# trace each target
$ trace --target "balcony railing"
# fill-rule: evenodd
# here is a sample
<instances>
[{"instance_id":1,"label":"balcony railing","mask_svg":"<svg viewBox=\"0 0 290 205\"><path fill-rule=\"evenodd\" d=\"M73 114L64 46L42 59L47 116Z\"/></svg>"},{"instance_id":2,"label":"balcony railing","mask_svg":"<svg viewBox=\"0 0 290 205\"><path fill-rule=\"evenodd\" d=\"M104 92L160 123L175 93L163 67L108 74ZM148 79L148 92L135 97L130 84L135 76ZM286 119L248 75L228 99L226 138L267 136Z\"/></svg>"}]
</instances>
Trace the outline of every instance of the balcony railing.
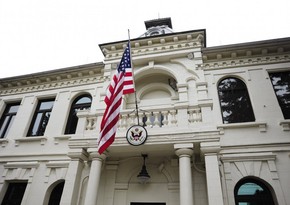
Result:
<instances>
[{"instance_id":1,"label":"balcony railing","mask_svg":"<svg viewBox=\"0 0 290 205\"><path fill-rule=\"evenodd\" d=\"M163 128L189 126L202 122L202 117L201 108L197 107L191 108L184 108L180 109L170 108L159 109L141 110L138 112L139 120L139 125L145 126L148 129L158 129ZM77 129L76 133L80 134L93 131L99 131L99 129L102 118L103 113L93 113L89 110L80 110L78 113L79 120ZM138 119L135 111L129 110L123 110L120 114L120 118L118 126L118 130L126 130L130 127L134 125L138 124Z\"/></svg>"}]
</instances>

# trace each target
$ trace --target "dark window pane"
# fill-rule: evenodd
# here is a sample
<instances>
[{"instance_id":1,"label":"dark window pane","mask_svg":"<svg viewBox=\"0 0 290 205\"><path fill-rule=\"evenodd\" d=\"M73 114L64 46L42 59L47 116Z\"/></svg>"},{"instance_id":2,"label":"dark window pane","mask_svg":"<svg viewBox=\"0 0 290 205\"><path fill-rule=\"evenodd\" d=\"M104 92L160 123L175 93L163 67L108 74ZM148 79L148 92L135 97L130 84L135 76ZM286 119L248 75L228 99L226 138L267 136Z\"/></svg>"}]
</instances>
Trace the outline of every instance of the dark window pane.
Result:
<instances>
[{"instance_id":1,"label":"dark window pane","mask_svg":"<svg viewBox=\"0 0 290 205\"><path fill-rule=\"evenodd\" d=\"M64 186L64 182L62 182L57 185L56 186L52 191L50 197L48 205L59 205L60 203L61 198Z\"/></svg>"},{"instance_id":2,"label":"dark window pane","mask_svg":"<svg viewBox=\"0 0 290 205\"><path fill-rule=\"evenodd\" d=\"M10 121L7 127L7 130L10 130L10 128L12 125L15 118L15 115L13 115L12 117L11 115ZM5 132L4 138L5 137L6 137L8 132Z\"/></svg>"},{"instance_id":3,"label":"dark window pane","mask_svg":"<svg viewBox=\"0 0 290 205\"><path fill-rule=\"evenodd\" d=\"M50 112L46 112L43 116L42 120L41 121L41 126L40 124L38 135L42 135L40 136L44 135L45 130L49 120L50 116Z\"/></svg>"},{"instance_id":4,"label":"dark window pane","mask_svg":"<svg viewBox=\"0 0 290 205\"><path fill-rule=\"evenodd\" d=\"M79 110L88 109L91 107L91 96L89 95L82 95L75 99L72 104L71 107L67 123L66 127L65 134L75 134L77 125L78 123L77 111Z\"/></svg>"},{"instance_id":5,"label":"dark window pane","mask_svg":"<svg viewBox=\"0 0 290 205\"><path fill-rule=\"evenodd\" d=\"M2 139L4 136L5 136L7 127L8 127L9 120L9 116L5 116L5 118L3 120L0 130L0 135Z\"/></svg>"},{"instance_id":6,"label":"dark window pane","mask_svg":"<svg viewBox=\"0 0 290 205\"><path fill-rule=\"evenodd\" d=\"M9 183L8 188L6 192L3 200L1 205L21 205L21 203L27 184L28 183Z\"/></svg>"},{"instance_id":7,"label":"dark window pane","mask_svg":"<svg viewBox=\"0 0 290 205\"><path fill-rule=\"evenodd\" d=\"M283 115L285 119L290 119L290 71L286 71L288 72L271 73L269 74L276 96L282 111Z\"/></svg>"},{"instance_id":8,"label":"dark window pane","mask_svg":"<svg viewBox=\"0 0 290 205\"><path fill-rule=\"evenodd\" d=\"M54 99L49 99L51 100L47 100L41 101L39 102L34 115L30 129L27 135L28 136L43 136L47 125L50 117L51 112L53 107L54 101Z\"/></svg>"},{"instance_id":9,"label":"dark window pane","mask_svg":"<svg viewBox=\"0 0 290 205\"><path fill-rule=\"evenodd\" d=\"M0 120L0 138L5 138L14 120L15 115L16 116L19 106L20 103L12 103L14 104L9 104L7 105L3 114Z\"/></svg>"},{"instance_id":10,"label":"dark window pane","mask_svg":"<svg viewBox=\"0 0 290 205\"><path fill-rule=\"evenodd\" d=\"M234 190L236 204L239 205L253 204L254 205L273 205L275 204L273 198L271 191L269 190L267 186L260 181L253 179L248 178L250 179L244 179L237 183Z\"/></svg>"},{"instance_id":11,"label":"dark window pane","mask_svg":"<svg viewBox=\"0 0 290 205\"><path fill-rule=\"evenodd\" d=\"M253 111L248 93L246 86L242 81L236 78L226 78L219 83L218 88L218 93L220 101L221 108L223 120L224 124L229 123L248 122L255 121L255 119Z\"/></svg>"},{"instance_id":12,"label":"dark window pane","mask_svg":"<svg viewBox=\"0 0 290 205\"><path fill-rule=\"evenodd\" d=\"M31 136L36 136L38 133L38 129L39 129L42 117L43 114L42 113L38 113L34 123L34 127L33 125Z\"/></svg>"}]
</instances>

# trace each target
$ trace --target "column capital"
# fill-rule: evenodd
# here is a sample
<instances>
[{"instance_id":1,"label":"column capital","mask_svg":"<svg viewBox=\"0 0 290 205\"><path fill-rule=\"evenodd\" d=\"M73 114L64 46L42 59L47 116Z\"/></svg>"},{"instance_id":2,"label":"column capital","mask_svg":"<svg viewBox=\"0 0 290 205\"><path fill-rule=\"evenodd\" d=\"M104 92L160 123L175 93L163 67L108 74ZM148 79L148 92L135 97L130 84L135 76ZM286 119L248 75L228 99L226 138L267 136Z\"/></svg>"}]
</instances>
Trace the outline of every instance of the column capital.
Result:
<instances>
[{"instance_id":1,"label":"column capital","mask_svg":"<svg viewBox=\"0 0 290 205\"><path fill-rule=\"evenodd\" d=\"M89 159L94 160L99 160L104 161L107 157L107 153L105 152L101 154L100 155L97 148L88 148L87 151L89 154Z\"/></svg>"},{"instance_id":2,"label":"column capital","mask_svg":"<svg viewBox=\"0 0 290 205\"><path fill-rule=\"evenodd\" d=\"M70 151L69 149L68 155L67 153L68 157L69 157L73 160L79 160L86 161L88 158L88 153L83 149L71 149Z\"/></svg>"},{"instance_id":3,"label":"column capital","mask_svg":"<svg viewBox=\"0 0 290 205\"><path fill-rule=\"evenodd\" d=\"M202 142L201 144L200 142L200 147L202 154L207 154L205 155L212 154L216 154L220 151L221 147L220 149L220 143L218 142Z\"/></svg>"},{"instance_id":4,"label":"column capital","mask_svg":"<svg viewBox=\"0 0 290 205\"><path fill-rule=\"evenodd\" d=\"M186 155L191 156L193 154L193 150L194 146L193 143L188 143L184 144L174 144L174 147L176 155L180 157L182 155Z\"/></svg>"}]
</instances>

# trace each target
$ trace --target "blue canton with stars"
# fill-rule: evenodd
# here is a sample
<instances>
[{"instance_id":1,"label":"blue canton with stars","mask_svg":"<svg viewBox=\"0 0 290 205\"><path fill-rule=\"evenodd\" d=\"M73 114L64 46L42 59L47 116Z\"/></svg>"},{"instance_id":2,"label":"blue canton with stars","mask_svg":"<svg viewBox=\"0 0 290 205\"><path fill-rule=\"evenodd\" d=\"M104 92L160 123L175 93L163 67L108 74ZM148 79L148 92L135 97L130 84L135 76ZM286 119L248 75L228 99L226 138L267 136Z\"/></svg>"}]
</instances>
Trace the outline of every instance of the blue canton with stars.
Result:
<instances>
[{"instance_id":1,"label":"blue canton with stars","mask_svg":"<svg viewBox=\"0 0 290 205\"><path fill-rule=\"evenodd\" d=\"M129 46L128 44L124 52L120 63L118 67L118 71L119 73L121 72L125 72L126 68L131 68L131 62L130 51Z\"/></svg>"}]
</instances>

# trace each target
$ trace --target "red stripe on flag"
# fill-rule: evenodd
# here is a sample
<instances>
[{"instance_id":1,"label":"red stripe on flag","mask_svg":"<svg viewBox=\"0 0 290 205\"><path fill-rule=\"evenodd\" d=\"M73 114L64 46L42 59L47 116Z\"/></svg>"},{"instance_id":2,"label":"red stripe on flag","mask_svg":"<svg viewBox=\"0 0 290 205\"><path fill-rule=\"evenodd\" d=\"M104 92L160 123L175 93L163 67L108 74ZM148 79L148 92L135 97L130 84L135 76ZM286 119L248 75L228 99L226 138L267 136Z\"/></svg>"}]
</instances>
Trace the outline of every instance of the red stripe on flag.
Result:
<instances>
[{"instance_id":1,"label":"red stripe on flag","mask_svg":"<svg viewBox=\"0 0 290 205\"><path fill-rule=\"evenodd\" d=\"M114 141L117 129L117 124L119 119L120 111L122 100L122 95L127 94L134 93L135 89L134 90L134 85L132 69L130 53L130 46L129 43L124 52L119 66L117 71L112 80L107 91L107 94L104 100L107 106L102 119L100 129L101 127L98 145L98 151L101 155Z\"/></svg>"}]
</instances>

